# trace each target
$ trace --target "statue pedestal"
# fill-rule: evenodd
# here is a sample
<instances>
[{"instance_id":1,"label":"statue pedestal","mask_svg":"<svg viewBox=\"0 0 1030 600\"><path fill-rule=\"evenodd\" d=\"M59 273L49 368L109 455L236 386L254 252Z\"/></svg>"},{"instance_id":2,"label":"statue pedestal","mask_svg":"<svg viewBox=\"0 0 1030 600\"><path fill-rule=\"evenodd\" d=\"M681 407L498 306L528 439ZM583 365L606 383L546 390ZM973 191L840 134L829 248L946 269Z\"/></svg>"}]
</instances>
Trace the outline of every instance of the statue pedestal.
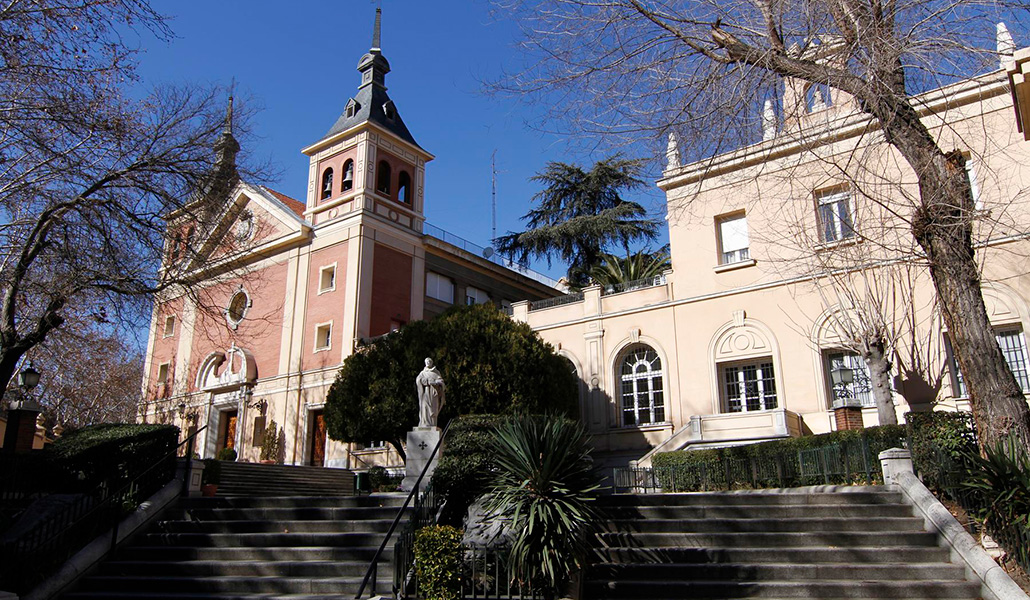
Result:
<instances>
[{"instance_id":1,"label":"statue pedestal","mask_svg":"<svg viewBox=\"0 0 1030 600\"><path fill-rule=\"evenodd\" d=\"M407 434L406 447L406 459L405 463L406 475L401 484L401 490L409 491L413 489L419 476L429 461L429 458L441 437L441 429L437 427L416 427ZM420 486L423 490L428 484L439 459L442 447L433 459L431 464Z\"/></svg>"}]
</instances>

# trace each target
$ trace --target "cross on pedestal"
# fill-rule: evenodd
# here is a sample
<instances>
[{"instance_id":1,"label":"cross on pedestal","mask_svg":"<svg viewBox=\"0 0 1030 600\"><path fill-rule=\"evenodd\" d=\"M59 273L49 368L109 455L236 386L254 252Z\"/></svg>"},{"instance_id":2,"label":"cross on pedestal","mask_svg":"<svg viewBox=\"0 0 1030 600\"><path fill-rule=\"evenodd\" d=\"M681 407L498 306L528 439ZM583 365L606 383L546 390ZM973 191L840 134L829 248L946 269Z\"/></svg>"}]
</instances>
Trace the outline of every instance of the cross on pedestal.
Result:
<instances>
[{"instance_id":1,"label":"cross on pedestal","mask_svg":"<svg viewBox=\"0 0 1030 600\"><path fill-rule=\"evenodd\" d=\"M424 440L419 444L419 448L424 451L428 446L427 445Z\"/></svg>"}]
</instances>

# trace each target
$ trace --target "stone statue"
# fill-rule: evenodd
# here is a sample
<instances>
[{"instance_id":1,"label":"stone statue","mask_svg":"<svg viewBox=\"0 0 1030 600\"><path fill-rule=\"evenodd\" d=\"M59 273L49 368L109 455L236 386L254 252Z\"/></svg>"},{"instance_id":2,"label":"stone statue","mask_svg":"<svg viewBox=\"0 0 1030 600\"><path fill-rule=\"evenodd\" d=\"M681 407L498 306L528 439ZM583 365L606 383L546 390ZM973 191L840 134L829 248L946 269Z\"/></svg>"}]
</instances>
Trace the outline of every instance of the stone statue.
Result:
<instances>
[{"instance_id":1,"label":"stone statue","mask_svg":"<svg viewBox=\"0 0 1030 600\"><path fill-rule=\"evenodd\" d=\"M439 415L444 403L445 384L432 359L425 358L425 367L416 378L416 386L419 402L419 427L437 427Z\"/></svg>"}]
</instances>

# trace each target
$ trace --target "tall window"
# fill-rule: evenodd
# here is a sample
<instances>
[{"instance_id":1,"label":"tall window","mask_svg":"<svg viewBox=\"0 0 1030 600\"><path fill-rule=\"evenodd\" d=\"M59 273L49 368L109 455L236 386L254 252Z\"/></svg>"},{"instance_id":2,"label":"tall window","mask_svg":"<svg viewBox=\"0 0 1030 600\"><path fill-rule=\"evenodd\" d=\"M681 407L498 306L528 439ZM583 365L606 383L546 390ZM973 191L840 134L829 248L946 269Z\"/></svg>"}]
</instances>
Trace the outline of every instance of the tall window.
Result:
<instances>
[{"instance_id":1,"label":"tall window","mask_svg":"<svg viewBox=\"0 0 1030 600\"><path fill-rule=\"evenodd\" d=\"M344 164L343 170L342 191L348 191L353 189L354 165L354 160L348 159Z\"/></svg>"},{"instance_id":2,"label":"tall window","mask_svg":"<svg viewBox=\"0 0 1030 600\"><path fill-rule=\"evenodd\" d=\"M436 273L427 271L426 276L426 296L448 303L454 304L454 284L452 280Z\"/></svg>"},{"instance_id":3,"label":"tall window","mask_svg":"<svg viewBox=\"0 0 1030 600\"><path fill-rule=\"evenodd\" d=\"M718 219L718 230L720 250L720 264L730 264L744 261L749 259L749 239L746 215L740 214Z\"/></svg>"},{"instance_id":4,"label":"tall window","mask_svg":"<svg viewBox=\"0 0 1030 600\"><path fill-rule=\"evenodd\" d=\"M853 226L853 217L850 191L844 190L821 194L817 196L817 219L820 235L820 241L825 242L834 242L853 237L855 234Z\"/></svg>"},{"instance_id":5,"label":"tall window","mask_svg":"<svg viewBox=\"0 0 1030 600\"><path fill-rule=\"evenodd\" d=\"M840 351L833 351L826 354L826 370L827 384L831 394L831 403L834 408L847 404L860 404L864 406L874 406L875 402L871 393L871 380L867 363L856 353ZM840 371L845 369L850 370L851 376L851 382L834 385L832 375L833 371Z\"/></svg>"},{"instance_id":6,"label":"tall window","mask_svg":"<svg viewBox=\"0 0 1030 600\"><path fill-rule=\"evenodd\" d=\"M327 199L332 196L333 176L333 168L328 168L323 172L322 183L321 199Z\"/></svg>"},{"instance_id":7,"label":"tall window","mask_svg":"<svg viewBox=\"0 0 1030 600\"><path fill-rule=\"evenodd\" d=\"M391 172L390 165L385 160L379 162L378 166L376 191L386 195L390 195L390 186Z\"/></svg>"},{"instance_id":8,"label":"tall window","mask_svg":"<svg viewBox=\"0 0 1030 600\"><path fill-rule=\"evenodd\" d=\"M1027 352L1024 335L1020 327L995 330L996 340L1009 367L1024 394L1030 391L1030 369L1028 369ZM953 389L956 397L965 397L969 395L965 385L963 377L951 347L950 340L946 339L948 356L952 378Z\"/></svg>"},{"instance_id":9,"label":"tall window","mask_svg":"<svg viewBox=\"0 0 1030 600\"><path fill-rule=\"evenodd\" d=\"M411 186L410 175L405 171L401 171L399 175L398 192L398 200L408 204L411 204L410 191Z\"/></svg>"},{"instance_id":10,"label":"tall window","mask_svg":"<svg viewBox=\"0 0 1030 600\"><path fill-rule=\"evenodd\" d=\"M489 296L487 292L483 290L470 286L466 287L466 296L465 301L466 305L470 305L481 304L489 302Z\"/></svg>"},{"instance_id":11,"label":"tall window","mask_svg":"<svg viewBox=\"0 0 1030 600\"><path fill-rule=\"evenodd\" d=\"M777 407L777 399L775 377L773 363L768 359L758 361L722 367L724 400L727 412L746 412L773 409Z\"/></svg>"},{"instance_id":12,"label":"tall window","mask_svg":"<svg viewBox=\"0 0 1030 600\"><path fill-rule=\"evenodd\" d=\"M663 384L661 360L654 349L645 345L637 345L630 348L620 360L619 377L621 384L622 408L622 422L624 426L642 425L665 422Z\"/></svg>"}]
</instances>

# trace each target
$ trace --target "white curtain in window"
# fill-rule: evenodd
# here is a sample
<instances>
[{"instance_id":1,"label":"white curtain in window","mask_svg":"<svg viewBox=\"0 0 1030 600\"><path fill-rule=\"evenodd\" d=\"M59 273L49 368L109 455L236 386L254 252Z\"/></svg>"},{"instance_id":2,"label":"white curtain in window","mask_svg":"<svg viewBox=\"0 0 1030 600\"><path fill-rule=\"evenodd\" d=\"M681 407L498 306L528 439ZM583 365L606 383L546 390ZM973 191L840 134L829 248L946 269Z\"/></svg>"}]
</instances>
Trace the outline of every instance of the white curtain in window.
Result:
<instances>
[{"instance_id":1,"label":"white curtain in window","mask_svg":"<svg viewBox=\"0 0 1030 600\"><path fill-rule=\"evenodd\" d=\"M723 253L727 253L748 248L749 242L746 215L741 215L720 222L720 235Z\"/></svg>"}]
</instances>

